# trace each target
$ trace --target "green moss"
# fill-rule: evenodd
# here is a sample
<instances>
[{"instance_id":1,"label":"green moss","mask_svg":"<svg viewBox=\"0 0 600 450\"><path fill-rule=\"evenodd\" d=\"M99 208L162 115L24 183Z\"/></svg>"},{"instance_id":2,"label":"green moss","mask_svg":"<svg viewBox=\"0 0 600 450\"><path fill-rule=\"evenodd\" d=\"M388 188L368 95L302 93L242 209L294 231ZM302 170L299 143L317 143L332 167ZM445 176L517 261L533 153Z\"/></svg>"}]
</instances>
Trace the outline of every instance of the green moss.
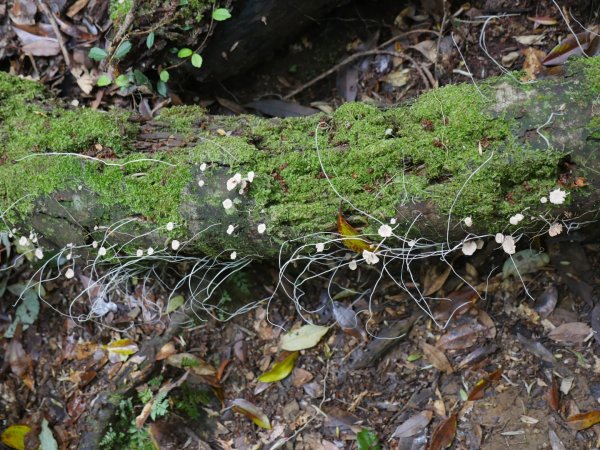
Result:
<instances>
[{"instance_id":1,"label":"green moss","mask_svg":"<svg viewBox=\"0 0 600 450\"><path fill-rule=\"evenodd\" d=\"M569 65L569 73L575 73L583 70L586 78L586 82L588 86L588 91L590 95L596 96L600 95L600 58L598 57L584 58L586 57L580 57L572 60Z\"/></svg>"},{"instance_id":2,"label":"green moss","mask_svg":"<svg viewBox=\"0 0 600 450\"><path fill-rule=\"evenodd\" d=\"M109 205L117 204L154 220L172 220L180 218L177 211L183 187L189 180L189 169L181 165L176 168L154 162L126 163L138 159L147 159L149 155L133 153L129 147L135 135L136 126L127 122L128 113L121 111L102 112L89 109L68 109L56 106L44 98L46 94L39 84L20 80L0 72L0 136L4 144L1 150L0 187L3 209L20 199L16 211L23 215L32 209L34 199L67 188L74 189L82 185L93 190L98 196L102 204ZM103 159L109 163L128 164L123 166L107 166L101 163L91 163L76 156L61 156L54 153L79 153L93 156L104 153L113 154L117 159L111 157ZM180 151L165 155L157 155L158 159L177 161L179 156L186 153Z\"/></svg>"},{"instance_id":3,"label":"green moss","mask_svg":"<svg viewBox=\"0 0 600 450\"><path fill-rule=\"evenodd\" d=\"M111 20L118 26L124 19L131 9L133 5L133 0L111 0L109 6L109 12Z\"/></svg>"}]
</instances>

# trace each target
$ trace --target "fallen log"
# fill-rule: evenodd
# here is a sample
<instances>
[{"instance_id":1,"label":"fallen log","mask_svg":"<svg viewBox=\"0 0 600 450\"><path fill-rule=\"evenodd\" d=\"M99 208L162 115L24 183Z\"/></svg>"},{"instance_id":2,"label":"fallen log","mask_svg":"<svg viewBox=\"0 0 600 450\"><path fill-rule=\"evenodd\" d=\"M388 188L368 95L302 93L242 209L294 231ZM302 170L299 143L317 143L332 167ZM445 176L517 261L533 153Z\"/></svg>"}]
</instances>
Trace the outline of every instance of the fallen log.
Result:
<instances>
[{"instance_id":1,"label":"fallen log","mask_svg":"<svg viewBox=\"0 0 600 450\"><path fill-rule=\"evenodd\" d=\"M383 110L361 103L345 104L333 114L284 119L266 119L253 116L209 116L200 106L164 108L159 117L145 123L125 110L98 111L62 104L36 83L0 73L0 132L3 142L0 160L0 206L6 231L17 238L36 232L42 247L90 246L94 240L114 252L134 254L151 247L191 255L216 256L235 251L237 255L254 259L277 257L282 244L308 236L302 243L322 241L321 233L336 232L336 216L340 207L348 221L376 240L380 225L394 219L394 237L402 245L419 238L444 243L470 236L525 232L546 233L554 223L566 230L596 220L600 211L598 147L600 132L597 97L600 92L600 59L592 58L570 62L564 76L526 84L509 75L480 83L449 86L426 93L408 105Z\"/></svg>"}]
</instances>

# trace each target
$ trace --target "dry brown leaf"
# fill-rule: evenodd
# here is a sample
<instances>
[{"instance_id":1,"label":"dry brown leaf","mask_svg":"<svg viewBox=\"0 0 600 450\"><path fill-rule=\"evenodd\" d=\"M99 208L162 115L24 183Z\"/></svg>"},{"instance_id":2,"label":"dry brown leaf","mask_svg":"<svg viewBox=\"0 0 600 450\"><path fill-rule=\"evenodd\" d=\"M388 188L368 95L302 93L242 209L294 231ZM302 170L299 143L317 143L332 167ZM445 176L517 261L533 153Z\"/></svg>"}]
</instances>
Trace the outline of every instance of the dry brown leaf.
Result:
<instances>
[{"instance_id":1,"label":"dry brown leaf","mask_svg":"<svg viewBox=\"0 0 600 450\"><path fill-rule=\"evenodd\" d=\"M160 361L158 360L163 360L175 354L176 354L175 344L171 341L169 341L161 347L155 358L155 360Z\"/></svg>"},{"instance_id":2,"label":"dry brown leaf","mask_svg":"<svg viewBox=\"0 0 600 450\"><path fill-rule=\"evenodd\" d=\"M548 390L544 396L544 398L548 404L551 409L555 411L559 411L560 407L560 394L558 384L553 376L551 384L548 389Z\"/></svg>"},{"instance_id":3,"label":"dry brown leaf","mask_svg":"<svg viewBox=\"0 0 600 450\"><path fill-rule=\"evenodd\" d=\"M448 374L454 372L450 363L442 350L438 349L438 348L424 342L423 342L421 346L425 357L435 368L439 370Z\"/></svg>"},{"instance_id":4,"label":"dry brown leaf","mask_svg":"<svg viewBox=\"0 0 600 450\"><path fill-rule=\"evenodd\" d=\"M519 44L527 46L535 45L539 45L543 43L545 36L543 35L524 35L520 36L514 36L514 38Z\"/></svg>"},{"instance_id":5,"label":"dry brown leaf","mask_svg":"<svg viewBox=\"0 0 600 450\"><path fill-rule=\"evenodd\" d=\"M73 18L76 14L86 7L89 1L90 0L76 0L69 8L66 13L69 18Z\"/></svg>"},{"instance_id":6,"label":"dry brown leaf","mask_svg":"<svg viewBox=\"0 0 600 450\"><path fill-rule=\"evenodd\" d=\"M200 358L190 353L181 353L169 356L166 360L167 364L171 365L178 368L182 368L188 370L198 376L215 376L217 372L216 368Z\"/></svg>"},{"instance_id":7,"label":"dry brown leaf","mask_svg":"<svg viewBox=\"0 0 600 450\"><path fill-rule=\"evenodd\" d=\"M399 438L410 437L415 435L419 433L424 429L425 429L430 422L433 416L433 412L429 410L426 410L414 415L398 426L394 432L391 437L394 438Z\"/></svg>"},{"instance_id":8,"label":"dry brown leaf","mask_svg":"<svg viewBox=\"0 0 600 450\"><path fill-rule=\"evenodd\" d=\"M448 278L452 268L450 264L446 263L442 265L430 264L425 265L425 270L421 277L423 285L423 296L429 296L440 290Z\"/></svg>"},{"instance_id":9,"label":"dry brown leaf","mask_svg":"<svg viewBox=\"0 0 600 450\"><path fill-rule=\"evenodd\" d=\"M432 434L431 441L428 447L428 450L442 450L450 446L454 440L455 435L456 431L457 419L457 414L452 414L449 418L438 424L438 425L434 430Z\"/></svg>"},{"instance_id":10,"label":"dry brown leaf","mask_svg":"<svg viewBox=\"0 0 600 450\"><path fill-rule=\"evenodd\" d=\"M582 413L569 416L566 421L569 426L575 430L580 431L588 428L600 422L600 410L594 410L586 413Z\"/></svg>"},{"instance_id":11,"label":"dry brown leaf","mask_svg":"<svg viewBox=\"0 0 600 450\"><path fill-rule=\"evenodd\" d=\"M591 328L586 323L580 322L571 322L560 325L549 333L548 337L553 340L559 342L563 342L573 344L580 344L584 342L585 338L589 336L591 332Z\"/></svg>"},{"instance_id":12,"label":"dry brown leaf","mask_svg":"<svg viewBox=\"0 0 600 450\"><path fill-rule=\"evenodd\" d=\"M447 331L447 333L443 335L435 346L443 350L456 350L468 348L474 345L478 338L479 334L486 330L482 325L474 321L471 323L460 325Z\"/></svg>"},{"instance_id":13,"label":"dry brown leaf","mask_svg":"<svg viewBox=\"0 0 600 450\"><path fill-rule=\"evenodd\" d=\"M526 73L526 76L523 77L523 81L529 81L534 80L538 77L536 76L545 70L542 61L546 54L540 50L536 49L532 47L527 48L522 50L523 55L525 56L525 60L523 64L523 69Z\"/></svg>"}]
</instances>

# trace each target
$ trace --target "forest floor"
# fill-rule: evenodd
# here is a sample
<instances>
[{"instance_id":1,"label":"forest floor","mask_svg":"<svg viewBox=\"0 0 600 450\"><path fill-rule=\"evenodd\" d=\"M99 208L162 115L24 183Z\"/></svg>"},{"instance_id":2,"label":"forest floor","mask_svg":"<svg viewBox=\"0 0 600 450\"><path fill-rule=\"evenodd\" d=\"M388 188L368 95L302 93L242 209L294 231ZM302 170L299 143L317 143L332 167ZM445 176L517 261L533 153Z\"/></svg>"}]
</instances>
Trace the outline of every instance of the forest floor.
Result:
<instances>
[{"instance_id":1,"label":"forest floor","mask_svg":"<svg viewBox=\"0 0 600 450\"><path fill-rule=\"evenodd\" d=\"M272 296L272 300L223 322L224 315L192 317L181 327L175 323L179 301L188 298L186 290L171 291L176 271L155 269L144 278L130 279L109 299L117 308L95 321L78 321L89 308L88 300L77 303L70 314L58 314L93 283L84 274L45 282L39 317L26 328L10 329L15 316L15 302L37 269L3 247L1 264L12 269L0 275L0 336L10 330L11 338L0 338L0 428L3 448L62 448L83 448L89 428L100 423L96 401L109 395L115 413L99 437L103 448L216 449L442 449L587 449L600 447L600 314L597 307L600 269L600 244L574 232L565 237L539 237L514 257L520 272L515 274L494 241L485 244L475 255L414 261L409 274L402 265L388 268L394 277L380 280L378 270L359 268L333 283L325 276L307 282L301 305L290 300L278 284L278 268L266 265L236 276L220 290L217 306L231 312L244 303ZM111 106L156 110L169 103L199 103L215 114L255 113L270 116L305 114L307 108L328 113L345 101L363 101L385 107L407 100L437 85L476 81L510 70L521 70L524 77L545 76L540 60L573 28L598 23L600 6L594 2L478 0L468 8L453 4L450 17L438 17L419 3L355 2L343 7L244 77L205 85L179 83L168 102L151 93L143 101L111 89L84 95L62 74L61 55L32 58L19 53L20 40L1 39L3 69L38 78L70 100L101 108ZM281 352L281 341L289 330L300 329L307 322L330 327L322 337L313 329L307 340L315 340L297 353ZM1 29L11 36L7 10L0 9ZM341 67L337 64L354 53L373 52ZM287 376L276 383L257 380L264 374ZM305 85L293 98L300 103L288 102L285 96ZM116 382L126 372L130 390ZM311 80L326 72L330 74L311 85ZM15 436L26 432L23 447ZM413 57L403 58L389 52L402 52ZM491 14L509 14L487 21ZM389 38L404 36L382 47ZM428 300L413 298L423 292Z\"/></svg>"}]
</instances>

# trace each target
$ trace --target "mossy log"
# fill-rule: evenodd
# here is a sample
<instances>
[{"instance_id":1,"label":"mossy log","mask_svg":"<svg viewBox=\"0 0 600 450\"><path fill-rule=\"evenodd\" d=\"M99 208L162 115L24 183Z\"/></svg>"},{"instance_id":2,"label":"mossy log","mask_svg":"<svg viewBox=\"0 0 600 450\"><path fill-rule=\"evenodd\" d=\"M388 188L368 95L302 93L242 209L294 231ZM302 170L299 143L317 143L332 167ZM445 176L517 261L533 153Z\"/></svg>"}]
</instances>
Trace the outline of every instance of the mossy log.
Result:
<instances>
[{"instance_id":1,"label":"mossy log","mask_svg":"<svg viewBox=\"0 0 600 450\"><path fill-rule=\"evenodd\" d=\"M161 115L146 123L124 110L99 111L62 104L36 83L0 73L0 133L2 137L0 164L0 206L5 226L18 237L35 229L45 247L60 248L68 244L84 245L108 235L110 243L128 243L127 252L150 246L163 249L171 238L184 243L179 252L212 256L235 250L240 257L271 258L278 254L281 243L314 233L334 231L339 208L352 224L375 236L381 221L397 220L396 234L444 242L474 234L541 232L554 220L579 224L595 220L599 214L600 67L599 57L569 63L563 76L525 84L508 75L481 83L450 86L428 92L409 104L383 110L361 103L347 103L332 114L288 119L266 119L253 116L209 116L200 107L175 107L162 110ZM565 203L557 205L540 201L558 187L567 193ZM254 180L229 191L226 184L238 173L245 178L254 171ZM509 224L509 218L520 212L525 218L516 226ZM472 217L473 225L467 229L462 219ZM232 208L223 208L226 198L232 201ZM258 233L259 224L266 224L266 232Z\"/></svg>"}]
</instances>

